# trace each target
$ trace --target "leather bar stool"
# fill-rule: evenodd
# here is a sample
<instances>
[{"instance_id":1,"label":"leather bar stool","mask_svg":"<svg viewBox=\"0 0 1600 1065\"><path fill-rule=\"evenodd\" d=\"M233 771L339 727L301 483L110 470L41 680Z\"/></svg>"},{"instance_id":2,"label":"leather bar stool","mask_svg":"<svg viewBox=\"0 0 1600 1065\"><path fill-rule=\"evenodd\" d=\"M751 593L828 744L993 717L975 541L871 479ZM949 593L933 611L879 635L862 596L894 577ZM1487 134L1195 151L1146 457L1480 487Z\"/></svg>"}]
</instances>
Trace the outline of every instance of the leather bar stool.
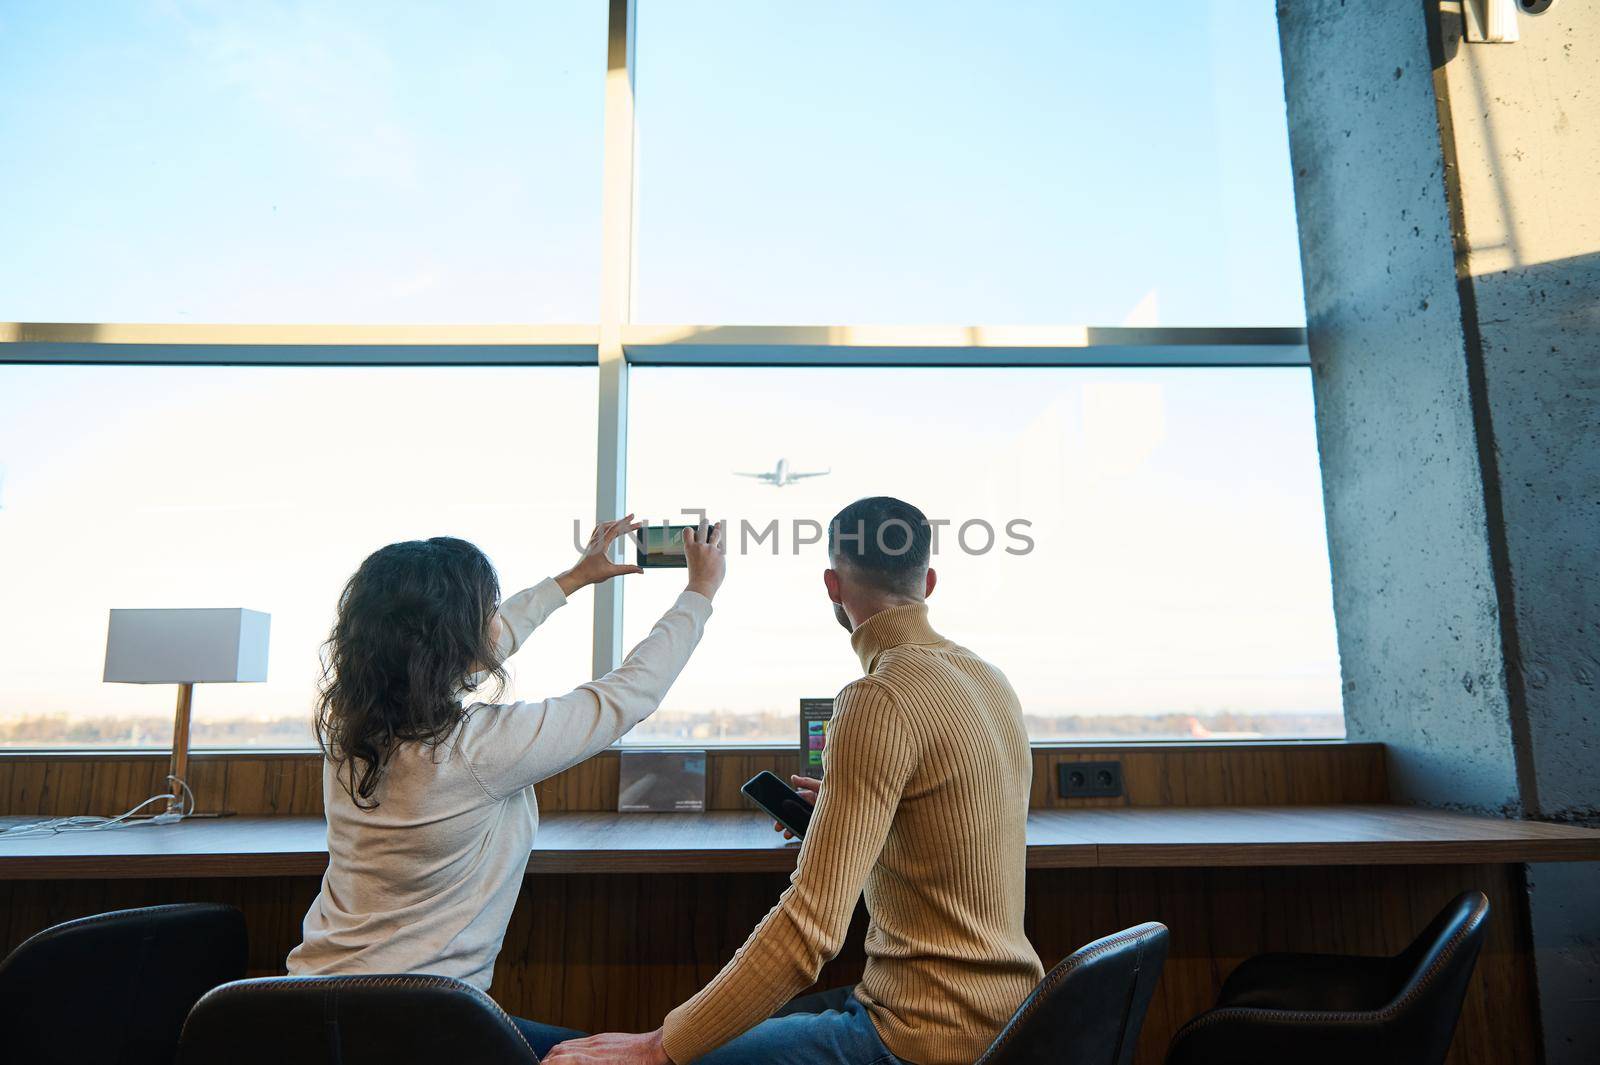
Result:
<instances>
[{"instance_id":1,"label":"leather bar stool","mask_svg":"<svg viewBox=\"0 0 1600 1065\"><path fill-rule=\"evenodd\" d=\"M470 1062L476 1065L531 1065L539 1060L508 1016L481 990L451 977L422 975L279 977L244 980L218 987L198 1002L184 1027L177 1062L181 1065L436 1065L445 1062Z\"/></svg>"},{"instance_id":2,"label":"leather bar stool","mask_svg":"<svg viewBox=\"0 0 1600 1065\"><path fill-rule=\"evenodd\" d=\"M203 994L222 983L242 977L246 971L247 945L244 916L234 907L209 904L178 904L117 911L58 924L31 936L0 963L0 1040L8 1060L36 1065L171 1065L186 1015Z\"/></svg>"},{"instance_id":3,"label":"leather bar stool","mask_svg":"<svg viewBox=\"0 0 1600 1065\"><path fill-rule=\"evenodd\" d=\"M1138 1036L1168 951L1168 931L1162 924L1145 923L1090 943L1063 960L1048 973L979 1060L978 1065L1128 1065L1132 1060Z\"/></svg>"},{"instance_id":4,"label":"leather bar stool","mask_svg":"<svg viewBox=\"0 0 1600 1065\"><path fill-rule=\"evenodd\" d=\"M1395 957L1271 954L1246 960L1227 979L1215 1007L1192 1020L1176 1034L1165 1062L1169 1065L1440 1065L1445 1061L1466 990L1484 939L1490 903L1484 894L1474 891L1462 894L1446 907L1405 951Z\"/></svg>"}]
</instances>

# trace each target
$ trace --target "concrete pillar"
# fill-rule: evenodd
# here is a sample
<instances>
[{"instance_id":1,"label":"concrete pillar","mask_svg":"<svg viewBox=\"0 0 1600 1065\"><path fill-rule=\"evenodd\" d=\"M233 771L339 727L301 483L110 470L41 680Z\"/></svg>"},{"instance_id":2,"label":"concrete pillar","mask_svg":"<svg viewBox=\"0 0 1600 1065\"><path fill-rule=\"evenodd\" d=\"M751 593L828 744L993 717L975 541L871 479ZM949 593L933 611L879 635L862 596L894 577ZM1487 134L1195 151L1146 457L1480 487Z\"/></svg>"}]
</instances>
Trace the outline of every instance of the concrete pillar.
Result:
<instances>
[{"instance_id":1,"label":"concrete pillar","mask_svg":"<svg viewBox=\"0 0 1600 1065\"><path fill-rule=\"evenodd\" d=\"M1388 743L1397 797L1419 803L1600 826L1600 55L1600 5L1564 0L1544 17L1522 17L1519 43L1466 44L1458 3L1435 0L1291 0L1279 12L1347 722L1350 736ZM1600 1059L1600 866L1531 866L1530 905L1549 1065Z\"/></svg>"}]
</instances>

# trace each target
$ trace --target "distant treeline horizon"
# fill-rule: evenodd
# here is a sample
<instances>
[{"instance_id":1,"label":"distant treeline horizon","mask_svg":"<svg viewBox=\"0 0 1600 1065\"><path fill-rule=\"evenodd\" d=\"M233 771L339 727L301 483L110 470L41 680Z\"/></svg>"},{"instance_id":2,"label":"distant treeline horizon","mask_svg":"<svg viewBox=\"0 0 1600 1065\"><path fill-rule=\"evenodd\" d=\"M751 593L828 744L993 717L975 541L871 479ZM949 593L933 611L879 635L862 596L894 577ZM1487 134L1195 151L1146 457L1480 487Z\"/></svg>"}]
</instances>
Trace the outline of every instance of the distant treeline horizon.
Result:
<instances>
[{"instance_id":1,"label":"distant treeline horizon","mask_svg":"<svg viewBox=\"0 0 1600 1065\"><path fill-rule=\"evenodd\" d=\"M1050 715L1025 714L1029 736L1037 741L1062 740L1096 741L1231 738L1339 738L1345 734L1342 713L1301 711L1255 712L1226 710L1215 712L1170 712ZM72 716L56 714L0 717L0 748L49 747L168 748L172 731L172 719L159 716ZM628 738L632 744L687 743L785 746L798 743L796 712L756 712L663 710L641 724ZM197 718L191 727L193 747L313 748L309 716L295 715L275 718Z\"/></svg>"}]
</instances>

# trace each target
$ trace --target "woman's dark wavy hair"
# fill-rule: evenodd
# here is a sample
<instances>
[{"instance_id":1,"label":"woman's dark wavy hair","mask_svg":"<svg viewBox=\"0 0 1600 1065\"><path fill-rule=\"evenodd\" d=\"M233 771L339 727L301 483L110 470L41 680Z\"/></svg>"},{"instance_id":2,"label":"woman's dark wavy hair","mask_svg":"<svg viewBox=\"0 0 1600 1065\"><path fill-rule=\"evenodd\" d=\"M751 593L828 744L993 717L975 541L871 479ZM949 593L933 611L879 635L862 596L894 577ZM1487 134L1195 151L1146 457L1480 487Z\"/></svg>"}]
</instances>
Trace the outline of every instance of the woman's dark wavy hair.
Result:
<instances>
[{"instance_id":1,"label":"woman's dark wavy hair","mask_svg":"<svg viewBox=\"0 0 1600 1065\"><path fill-rule=\"evenodd\" d=\"M502 689L506 679L503 661L490 636L490 621L499 601L499 581L490 560L474 544L448 536L388 545L368 556L342 590L335 623L323 650L315 729L320 747L340 772L341 781L358 807L369 810L379 805L374 796L394 749L405 741L438 744L462 718L461 696L472 673L483 672Z\"/></svg>"}]
</instances>

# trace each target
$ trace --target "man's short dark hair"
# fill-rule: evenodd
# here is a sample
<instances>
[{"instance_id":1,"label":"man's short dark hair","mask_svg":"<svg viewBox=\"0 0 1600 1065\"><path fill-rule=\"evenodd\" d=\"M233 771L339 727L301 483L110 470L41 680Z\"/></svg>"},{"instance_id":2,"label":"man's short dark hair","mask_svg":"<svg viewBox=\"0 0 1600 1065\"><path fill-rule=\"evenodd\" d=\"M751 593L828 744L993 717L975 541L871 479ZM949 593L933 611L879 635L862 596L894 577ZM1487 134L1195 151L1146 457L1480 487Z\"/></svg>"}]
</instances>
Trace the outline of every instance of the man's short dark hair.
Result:
<instances>
[{"instance_id":1,"label":"man's short dark hair","mask_svg":"<svg viewBox=\"0 0 1600 1065\"><path fill-rule=\"evenodd\" d=\"M862 499L848 505L833 518L828 531L829 556L835 566L842 564L868 583L885 591L914 596L922 595L931 552L931 528L924 514L915 506L893 497L879 496Z\"/></svg>"}]
</instances>

